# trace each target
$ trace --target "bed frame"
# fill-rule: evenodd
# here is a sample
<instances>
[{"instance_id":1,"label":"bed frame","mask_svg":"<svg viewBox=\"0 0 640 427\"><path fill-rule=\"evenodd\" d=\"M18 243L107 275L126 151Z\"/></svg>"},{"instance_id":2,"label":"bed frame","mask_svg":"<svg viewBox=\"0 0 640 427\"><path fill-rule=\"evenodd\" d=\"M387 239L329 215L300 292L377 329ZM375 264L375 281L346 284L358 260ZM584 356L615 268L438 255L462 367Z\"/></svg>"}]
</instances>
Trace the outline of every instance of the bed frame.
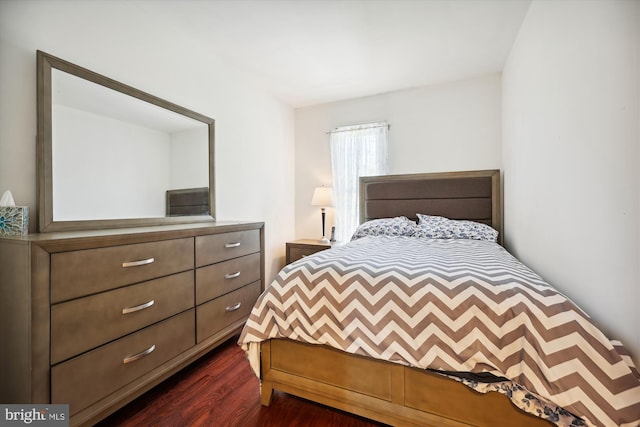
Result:
<instances>
[{"instance_id":1,"label":"bed frame","mask_svg":"<svg viewBox=\"0 0 640 427\"><path fill-rule=\"evenodd\" d=\"M322 345L311 345L285 339L272 339L261 344L261 399L264 406L269 406L274 389L391 425L447 427L512 425L517 426L551 426L549 422L520 411L504 395L493 392L481 394L456 381L428 371L346 353ZM456 219L467 219L487 223L499 231L502 243L502 212L499 170L383 176L361 178L360 185L361 221L403 215L415 219L417 213L445 216Z\"/></svg>"},{"instance_id":2,"label":"bed frame","mask_svg":"<svg viewBox=\"0 0 640 427\"><path fill-rule=\"evenodd\" d=\"M194 188L171 190L166 190L166 216L209 215L209 187L202 187L200 188Z\"/></svg>"}]
</instances>

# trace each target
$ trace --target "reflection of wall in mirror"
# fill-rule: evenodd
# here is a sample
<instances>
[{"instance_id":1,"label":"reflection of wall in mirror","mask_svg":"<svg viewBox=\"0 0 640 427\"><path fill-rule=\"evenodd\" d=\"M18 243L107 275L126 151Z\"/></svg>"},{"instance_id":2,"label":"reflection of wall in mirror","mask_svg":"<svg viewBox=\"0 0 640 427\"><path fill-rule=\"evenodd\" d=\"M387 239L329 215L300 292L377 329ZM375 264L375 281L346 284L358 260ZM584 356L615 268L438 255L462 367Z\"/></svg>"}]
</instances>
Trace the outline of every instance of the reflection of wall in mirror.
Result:
<instances>
[{"instance_id":1,"label":"reflection of wall in mirror","mask_svg":"<svg viewBox=\"0 0 640 427\"><path fill-rule=\"evenodd\" d=\"M140 218L165 216L165 193L170 184L170 139L167 133L100 116L55 104L52 109L53 121L52 137L53 153L53 216L56 221L87 219Z\"/></svg>"},{"instance_id":2,"label":"reflection of wall in mirror","mask_svg":"<svg viewBox=\"0 0 640 427\"><path fill-rule=\"evenodd\" d=\"M193 129L171 133L170 156L171 173L170 178L169 190L204 187L208 187L209 183L208 131L208 127L203 124L198 124L198 127Z\"/></svg>"}]
</instances>

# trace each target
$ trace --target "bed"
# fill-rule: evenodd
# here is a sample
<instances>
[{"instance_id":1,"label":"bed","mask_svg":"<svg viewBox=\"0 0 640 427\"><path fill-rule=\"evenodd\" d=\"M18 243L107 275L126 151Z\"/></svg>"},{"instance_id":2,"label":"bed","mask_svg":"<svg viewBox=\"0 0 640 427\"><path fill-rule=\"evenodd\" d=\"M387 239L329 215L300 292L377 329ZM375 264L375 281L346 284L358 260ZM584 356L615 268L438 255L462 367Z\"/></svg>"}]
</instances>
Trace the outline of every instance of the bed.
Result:
<instances>
[{"instance_id":1,"label":"bed","mask_svg":"<svg viewBox=\"0 0 640 427\"><path fill-rule=\"evenodd\" d=\"M502 214L499 170L482 171L402 175L362 178L360 190L362 236L343 246L315 254L285 267L256 304L239 340L261 382L262 404L268 406L274 389L392 425L459 426L639 425L640 419L640 378L621 342L609 342L581 310L502 249ZM489 225L499 233L496 242L475 239L421 238L401 217L410 222L437 221L443 218ZM372 301L354 298L336 310L339 301L356 294L356 289ZM478 283L492 295L507 295L482 301L477 289ZM544 325L528 311L540 312L554 325ZM460 313L473 313L466 327ZM339 329L336 324L350 316L348 325ZM387 308L402 306L402 316ZM450 326L442 320L444 316L458 326ZM376 296L390 294L389 301ZM514 331L499 329L508 325ZM391 321L379 321L390 315Z\"/></svg>"}]
</instances>

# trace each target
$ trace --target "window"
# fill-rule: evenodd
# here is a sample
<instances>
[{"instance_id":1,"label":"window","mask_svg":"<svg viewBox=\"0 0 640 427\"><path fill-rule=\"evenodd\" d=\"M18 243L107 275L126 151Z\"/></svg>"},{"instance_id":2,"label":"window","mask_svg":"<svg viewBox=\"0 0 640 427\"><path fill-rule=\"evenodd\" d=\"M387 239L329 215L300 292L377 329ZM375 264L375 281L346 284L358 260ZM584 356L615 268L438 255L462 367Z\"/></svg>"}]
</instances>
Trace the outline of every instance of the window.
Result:
<instances>
[{"instance_id":1,"label":"window","mask_svg":"<svg viewBox=\"0 0 640 427\"><path fill-rule=\"evenodd\" d=\"M383 122L377 122L364 125L345 126L334 129L330 136L336 231L336 240L345 242L349 240L357 227L359 222L359 177L364 176L372 176L388 174L387 140L388 124Z\"/></svg>"}]
</instances>

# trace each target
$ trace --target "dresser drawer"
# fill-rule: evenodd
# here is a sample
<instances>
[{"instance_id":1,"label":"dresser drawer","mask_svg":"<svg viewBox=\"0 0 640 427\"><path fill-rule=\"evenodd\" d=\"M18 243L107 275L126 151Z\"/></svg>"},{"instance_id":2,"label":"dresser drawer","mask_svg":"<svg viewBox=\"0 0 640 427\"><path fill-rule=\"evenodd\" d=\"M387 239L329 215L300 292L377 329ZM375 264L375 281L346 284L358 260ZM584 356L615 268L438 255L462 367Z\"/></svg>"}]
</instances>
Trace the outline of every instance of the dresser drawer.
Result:
<instances>
[{"instance_id":1,"label":"dresser drawer","mask_svg":"<svg viewBox=\"0 0 640 427\"><path fill-rule=\"evenodd\" d=\"M196 269L196 304L200 304L260 279L261 275L260 263L261 259L260 253L256 253Z\"/></svg>"},{"instance_id":2,"label":"dresser drawer","mask_svg":"<svg viewBox=\"0 0 640 427\"><path fill-rule=\"evenodd\" d=\"M69 403L71 415L117 390L186 350L194 345L194 313L192 309L87 353L55 366L51 370L52 403Z\"/></svg>"},{"instance_id":3,"label":"dresser drawer","mask_svg":"<svg viewBox=\"0 0 640 427\"><path fill-rule=\"evenodd\" d=\"M188 238L118 246L59 253L51 254L51 299L53 303L59 302L171 274L192 269L194 265L194 257L193 238Z\"/></svg>"},{"instance_id":4,"label":"dresser drawer","mask_svg":"<svg viewBox=\"0 0 640 427\"><path fill-rule=\"evenodd\" d=\"M194 277L193 270L173 275L54 305L51 309L51 363L54 364L69 358L173 315L194 307Z\"/></svg>"},{"instance_id":5,"label":"dresser drawer","mask_svg":"<svg viewBox=\"0 0 640 427\"><path fill-rule=\"evenodd\" d=\"M245 230L247 231L230 232L196 237L196 267L200 267L206 265L258 252L260 251L260 234L259 230Z\"/></svg>"},{"instance_id":6,"label":"dresser drawer","mask_svg":"<svg viewBox=\"0 0 640 427\"><path fill-rule=\"evenodd\" d=\"M199 343L230 325L248 316L250 313L260 293L260 280L241 288L197 307L197 342Z\"/></svg>"}]
</instances>

